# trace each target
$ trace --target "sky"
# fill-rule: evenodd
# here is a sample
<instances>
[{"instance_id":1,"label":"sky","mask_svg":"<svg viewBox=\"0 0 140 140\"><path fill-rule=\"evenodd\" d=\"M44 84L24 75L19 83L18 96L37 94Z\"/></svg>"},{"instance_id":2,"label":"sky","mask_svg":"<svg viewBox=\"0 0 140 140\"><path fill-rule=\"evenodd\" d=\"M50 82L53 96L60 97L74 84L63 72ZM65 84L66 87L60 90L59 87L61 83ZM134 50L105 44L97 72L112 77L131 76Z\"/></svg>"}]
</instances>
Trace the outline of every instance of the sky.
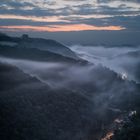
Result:
<instances>
[{"instance_id":1,"label":"sky","mask_svg":"<svg viewBox=\"0 0 140 140\"><path fill-rule=\"evenodd\" d=\"M48 37L60 40L60 41L65 42L77 41L77 43L84 40L84 43L89 42L98 42L102 43L106 42L106 40L110 41L110 39L116 41L118 37L118 44L120 43L119 40L125 40L121 43L139 43L140 27L140 0L0 0L0 31L3 32L9 33L13 35L20 35L23 33L27 33L33 36L43 36L46 38ZM129 41L132 36L131 42ZM96 39L92 39L91 36Z\"/></svg>"}]
</instances>

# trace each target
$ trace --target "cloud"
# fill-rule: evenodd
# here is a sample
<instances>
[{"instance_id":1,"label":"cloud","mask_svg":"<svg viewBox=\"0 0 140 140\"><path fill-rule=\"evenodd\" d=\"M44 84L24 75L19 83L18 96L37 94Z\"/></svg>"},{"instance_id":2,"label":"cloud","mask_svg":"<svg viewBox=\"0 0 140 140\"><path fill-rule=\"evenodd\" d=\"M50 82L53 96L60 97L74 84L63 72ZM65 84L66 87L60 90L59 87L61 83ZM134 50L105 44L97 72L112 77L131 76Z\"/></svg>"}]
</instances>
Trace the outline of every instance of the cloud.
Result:
<instances>
[{"instance_id":1,"label":"cloud","mask_svg":"<svg viewBox=\"0 0 140 140\"><path fill-rule=\"evenodd\" d=\"M126 73L128 80L132 80L136 82L140 83L140 78L139 78L137 73L135 72L139 69L140 63L139 64L140 52L140 46L138 47L127 47L121 46L117 47L113 47L95 46L85 46L75 45L70 47L74 52L84 59L90 61L90 62L96 64L94 65L98 65L100 64L114 71L120 75L121 76ZM120 47L121 47L121 49L117 49ZM134 69L131 69L132 68Z\"/></svg>"},{"instance_id":2,"label":"cloud","mask_svg":"<svg viewBox=\"0 0 140 140\"><path fill-rule=\"evenodd\" d=\"M0 15L0 19L12 19L23 20L27 20L37 22L59 22L57 21L62 22L70 22L67 20L63 20L56 16L47 17L47 16L38 17L36 16L28 16L14 15L10 15L6 14L8 15Z\"/></svg>"},{"instance_id":3,"label":"cloud","mask_svg":"<svg viewBox=\"0 0 140 140\"><path fill-rule=\"evenodd\" d=\"M88 24L98 26L119 26L127 28L127 30L132 29L136 30L134 29L140 30L140 26L138 26L139 21L137 21L133 23L130 17L136 17L135 19L140 16L140 5L139 1L127 1L113 0L115 1L107 0L106 1L100 0L85 0L87 1L82 0L78 0L78 2L73 0L58 0L60 1L52 0L21 0L23 1L15 0L3 0L1 1L0 10L0 20L3 20L0 24L2 27L4 18L5 20L6 25L10 23L10 19L12 24L15 23L15 27L17 24L12 20L21 20L21 25L25 23L26 20L26 25L36 25L41 26L46 24L47 26L50 22L51 25L58 24L70 24ZM127 20L127 23L124 24L123 20Z\"/></svg>"},{"instance_id":4,"label":"cloud","mask_svg":"<svg viewBox=\"0 0 140 140\"><path fill-rule=\"evenodd\" d=\"M73 24L71 25L57 25L41 26L0 26L0 30L17 31L19 30L22 31L20 30L25 31L35 31L50 32L63 32L76 31L80 31L95 30L111 30L109 31L114 30L123 30L126 28L119 26L96 26L92 25L80 24Z\"/></svg>"},{"instance_id":5,"label":"cloud","mask_svg":"<svg viewBox=\"0 0 140 140\"><path fill-rule=\"evenodd\" d=\"M31 11L34 7L35 8L34 4L33 4L29 2L23 2L19 1L17 2L12 0L10 1L2 1L0 7L0 8L4 8L6 11L6 9L9 10L8 6L9 7L11 7L11 11L13 9L22 9L27 8L27 7L31 9ZM26 10L27 9L25 9L25 10Z\"/></svg>"}]
</instances>

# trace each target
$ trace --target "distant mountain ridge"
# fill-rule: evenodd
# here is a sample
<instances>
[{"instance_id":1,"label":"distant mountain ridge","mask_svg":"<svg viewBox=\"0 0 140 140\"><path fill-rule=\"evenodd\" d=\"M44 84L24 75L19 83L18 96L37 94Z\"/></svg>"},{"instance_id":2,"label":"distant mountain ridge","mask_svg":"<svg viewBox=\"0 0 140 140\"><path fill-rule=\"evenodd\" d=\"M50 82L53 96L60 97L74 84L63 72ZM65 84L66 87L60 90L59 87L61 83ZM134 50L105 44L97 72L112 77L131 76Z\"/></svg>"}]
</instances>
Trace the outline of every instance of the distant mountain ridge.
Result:
<instances>
[{"instance_id":1,"label":"distant mountain ridge","mask_svg":"<svg viewBox=\"0 0 140 140\"><path fill-rule=\"evenodd\" d=\"M77 60L73 58L63 56L59 54L47 51L40 50L36 48L26 48L14 46L12 47L5 45L0 45L0 56L3 57L15 59L21 59L34 61L51 62L62 62L67 63L80 64L84 64L88 62L86 61L81 59Z\"/></svg>"},{"instance_id":2,"label":"distant mountain ridge","mask_svg":"<svg viewBox=\"0 0 140 140\"><path fill-rule=\"evenodd\" d=\"M35 38L31 38L27 35L25 34L21 36L23 37L11 37L6 35L2 33L0 33L0 43L4 42L13 43L17 43L18 48L19 47L30 48L37 48L41 50L44 50L59 54L64 56L76 59L80 59L74 52L67 47L60 43L54 40L50 39Z\"/></svg>"}]
</instances>

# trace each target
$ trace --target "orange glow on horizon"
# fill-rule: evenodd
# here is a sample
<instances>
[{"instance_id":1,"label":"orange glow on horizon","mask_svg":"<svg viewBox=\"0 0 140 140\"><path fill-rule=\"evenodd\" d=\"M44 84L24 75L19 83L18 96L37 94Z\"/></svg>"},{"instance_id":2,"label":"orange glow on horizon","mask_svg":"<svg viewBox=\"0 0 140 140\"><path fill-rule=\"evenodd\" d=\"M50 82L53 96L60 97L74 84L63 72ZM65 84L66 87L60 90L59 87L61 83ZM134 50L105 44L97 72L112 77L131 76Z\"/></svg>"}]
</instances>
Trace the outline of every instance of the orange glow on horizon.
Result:
<instances>
[{"instance_id":1,"label":"orange glow on horizon","mask_svg":"<svg viewBox=\"0 0 140 140\"><path fill-rule=\"evenodd\" d=\"M0 30L4 30L5 28L5 30L18 31L31 31L46 32L63 32L78 31L95 30L99 30L97 31L104 30L111 30L109 31L113 30L111 31L118 30L122 30L126 28L119 26L96 26L84 24L69 24L67 25L57 25L41 26L27 26L29 25L23 26L24 25L20 26L0 26Z\"/></svg>"}]
</instances>

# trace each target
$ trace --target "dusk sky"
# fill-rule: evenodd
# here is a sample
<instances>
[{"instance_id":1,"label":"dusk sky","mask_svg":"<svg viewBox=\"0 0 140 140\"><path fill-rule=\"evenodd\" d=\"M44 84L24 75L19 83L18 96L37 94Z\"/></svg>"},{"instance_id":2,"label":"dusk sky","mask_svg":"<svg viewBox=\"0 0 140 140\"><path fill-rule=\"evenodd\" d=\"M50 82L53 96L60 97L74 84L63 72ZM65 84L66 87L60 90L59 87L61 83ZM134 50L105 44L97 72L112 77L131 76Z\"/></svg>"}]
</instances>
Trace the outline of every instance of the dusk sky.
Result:
<instances>
[{"instance_id":1,"label":"dusk sky","mask_svg":"<svg viewBox=\"0 0 140 140\"><path fill-rule=\"evenodd\" d=\"M122 1L116 0L0 0L0 31L14 34L29 33L32 35L41 36L41 33L47 37L48 36L65 42L66 38L70 38L70 35L73 39L73 32L77 31L74 33L80 37L76 39L78 40L82 39L81 33L84 37L86 36L88 42L90 36L94 36L100 34L106 36L107 32L111 38L114 33L119 36L123 35L128 41L132 34L135 40L133 41L137 42L140 34L140 0L120 0Z\"/></svg>"}]
</instances>

